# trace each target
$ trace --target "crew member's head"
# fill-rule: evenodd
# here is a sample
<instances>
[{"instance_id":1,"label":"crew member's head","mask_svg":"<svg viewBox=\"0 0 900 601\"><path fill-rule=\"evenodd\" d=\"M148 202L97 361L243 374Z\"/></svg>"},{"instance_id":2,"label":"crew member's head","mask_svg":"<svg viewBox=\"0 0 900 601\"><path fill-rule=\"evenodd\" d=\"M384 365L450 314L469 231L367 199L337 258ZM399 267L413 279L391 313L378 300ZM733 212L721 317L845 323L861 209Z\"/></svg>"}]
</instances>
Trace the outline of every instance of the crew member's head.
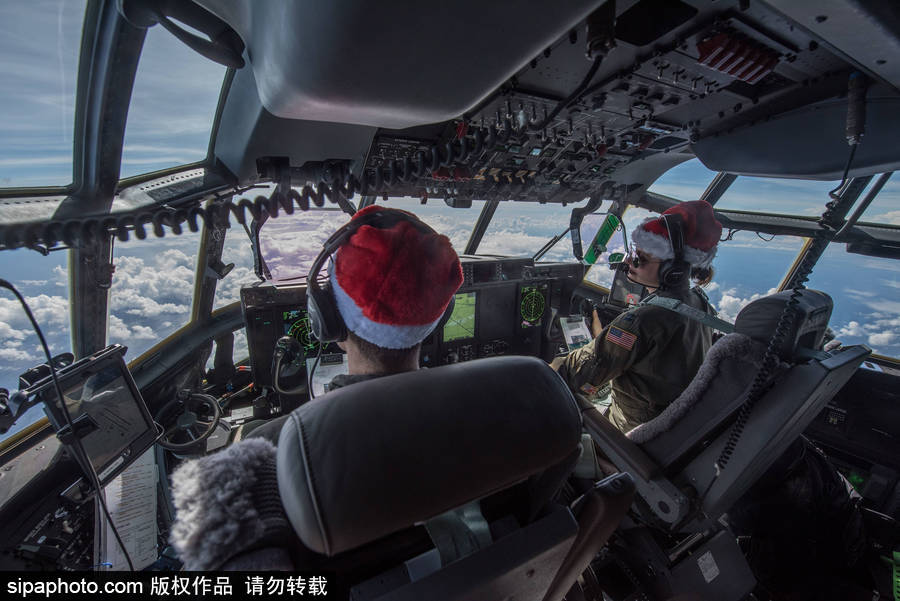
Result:
<instances>
[{"instance_id":1,"label":"crew member's head","mask_svg":"<svg viewBox=\"0 0 900 601\"><path fill-rule=\"evenodd\" d=\"M702 285L709 283L713 274L712 263L722 231L722 226L715 217L712 206L704 201L699 200L679 203L665 211L661 216L645 220L631 233L632 249L628 264L630 280L655 289L661 286L660 268L666 269L675 257L675 251L670 238L670 229L675 224L677 217L682 232L683 244L683 260L690 265L690 277ZM678 216L667 224L663 215Z\"/></svg>"},{"instance_id":2,"label":"crew member's head","mask_svg":"<svg viewBox=\"0 0 900 601\"><path fill-rule=\"evenodd\" d=\"M375 212L405 214L416 223L401 219L389 227L380 227L378 222L360 227L335 253L330 282L338 310L347 327L348 339L340 345L347 350L351 371L358 373L393 373L417 368L420 343L435 329L463 279L460 261L448 238L433 231L411 213L374 205L355 213L353 221Z\"/></svg>"}]
</instances>

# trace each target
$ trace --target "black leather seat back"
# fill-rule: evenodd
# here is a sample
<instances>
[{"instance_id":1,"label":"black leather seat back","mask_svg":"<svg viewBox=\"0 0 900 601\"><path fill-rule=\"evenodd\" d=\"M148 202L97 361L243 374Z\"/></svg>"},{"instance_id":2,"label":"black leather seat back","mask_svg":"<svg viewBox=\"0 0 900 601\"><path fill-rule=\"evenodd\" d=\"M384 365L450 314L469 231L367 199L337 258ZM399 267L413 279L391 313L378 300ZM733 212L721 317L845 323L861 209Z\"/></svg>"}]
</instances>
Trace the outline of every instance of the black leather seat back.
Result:
<instances>
[{"instance_id":1,"label":"black leather seat back","mask_svg":"<svg viewBox=\"0 0 900 601\"><path fill-rule=\"evenodd\" d=\"M314 552L329 556L363 545L476 499L498 492L532 477L557 472L558 484L541 486L552 493L568 474L557 466L571 463L580 448L581 417L571 393L556 373L543 360L527 357L498 357L383 377L335 390L293 411L279 438L277 464L279 491L289 520L304 545Z\"/></svg>"}]
</instances>

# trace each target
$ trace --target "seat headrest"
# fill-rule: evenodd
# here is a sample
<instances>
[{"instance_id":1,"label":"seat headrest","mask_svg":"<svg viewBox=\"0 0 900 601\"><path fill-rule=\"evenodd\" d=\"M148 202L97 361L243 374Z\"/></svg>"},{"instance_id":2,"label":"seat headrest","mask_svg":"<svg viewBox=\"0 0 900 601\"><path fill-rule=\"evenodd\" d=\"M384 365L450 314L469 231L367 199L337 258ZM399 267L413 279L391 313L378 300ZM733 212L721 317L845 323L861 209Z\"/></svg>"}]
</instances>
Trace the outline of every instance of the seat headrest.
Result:
<instances>
[{"instance_id":1,"label":"seat headrest","mask_svg":"<svg viewBox=\"0 0 900 601\"><path fill-rule=\"evenodd\" d=\"M335 390L292 411L281 432L278 445L277 466L279 490L288 517L297 535L309 549L328 556L368 543L471 501L504 489L565 460L579 447L582 417L568 387L548 365L537 358L512 356L486 359L382 377Z\"/></svg>"},{"instance_id":2,"label":"seat headrest","mask_svg":"<svg viewBox=\"0 0 900 601\"><path fill-rule=\"evenodd\" d=\"M787 361L794 360L799 348L820 349L833 307L833 302L830 296L823 292L809 289L799 290L794 317L778 348L779 357ZM787 290L752 301L740 311L735 321L735 332L746 335L754 340L767 343L775 332L783 312L789 301L793 291Z\"/></svg>"}]
</instances>

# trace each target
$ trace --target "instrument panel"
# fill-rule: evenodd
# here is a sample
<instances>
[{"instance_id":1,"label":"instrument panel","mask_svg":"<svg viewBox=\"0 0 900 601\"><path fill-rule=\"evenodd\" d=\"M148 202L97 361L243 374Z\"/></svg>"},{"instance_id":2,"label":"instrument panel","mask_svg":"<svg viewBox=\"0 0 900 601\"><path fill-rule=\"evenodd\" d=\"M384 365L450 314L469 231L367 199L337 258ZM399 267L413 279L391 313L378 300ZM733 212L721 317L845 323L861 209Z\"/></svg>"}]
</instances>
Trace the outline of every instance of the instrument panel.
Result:
<instances>
[{"instance_id":1,"label":"instrument panel","mask_svg":"<svg viewBox=\"0 0 900 601\"><path fill-rule=\"evenodd\" d=\"M448 319L422 342L421 366L428 367L505 354L518 354L552 358L557 347L548 340L549 326L557 313L569 314L572 294L583 278L583 267L575 263L535 263L530 259L514 259L461 257L464 283L455 295L455 307ZM305 391L302 386L306 377L305 360L317 356L320 345L312 335L306 311L306 283L259 282L245 286L241 291L242 309L246 325L252 375L259 388L273 388L273 352L276 341L283 336L291 336L299 343L301 351L281 372L280 387L292 387L299 391L294 402L301 402ZM323 354L340 352L336 345L331 344L322 349Z\"/></svg>"}]
</instances>

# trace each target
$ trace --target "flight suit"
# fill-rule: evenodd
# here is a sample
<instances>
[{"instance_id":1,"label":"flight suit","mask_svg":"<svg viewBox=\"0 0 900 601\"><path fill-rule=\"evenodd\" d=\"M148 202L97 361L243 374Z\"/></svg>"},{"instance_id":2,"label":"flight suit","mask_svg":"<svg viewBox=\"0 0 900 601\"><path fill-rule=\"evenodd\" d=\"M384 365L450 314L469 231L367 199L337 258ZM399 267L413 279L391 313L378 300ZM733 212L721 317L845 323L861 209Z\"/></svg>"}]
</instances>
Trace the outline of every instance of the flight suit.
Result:
<instances>
[{"instance_id":1,"label":"flight suit","mask_svg":"<svg viewBox=\"0 0 900 601\"><path fill-rule=\"evenodd\" d=\"M712 343L712 332L710 328L675 312L653 305L639 305L621 314L605 327L597 338L587 345L570 353L558 370L573 392L580 393L585 385L600 386L611 380L611 404L608 417L617 428L625 432L655 417L685 389L694 377ZM657 292L659 296L675 298L698 310L715 314L702 291L686 289Z\"/></svg>"}]
</instances>

